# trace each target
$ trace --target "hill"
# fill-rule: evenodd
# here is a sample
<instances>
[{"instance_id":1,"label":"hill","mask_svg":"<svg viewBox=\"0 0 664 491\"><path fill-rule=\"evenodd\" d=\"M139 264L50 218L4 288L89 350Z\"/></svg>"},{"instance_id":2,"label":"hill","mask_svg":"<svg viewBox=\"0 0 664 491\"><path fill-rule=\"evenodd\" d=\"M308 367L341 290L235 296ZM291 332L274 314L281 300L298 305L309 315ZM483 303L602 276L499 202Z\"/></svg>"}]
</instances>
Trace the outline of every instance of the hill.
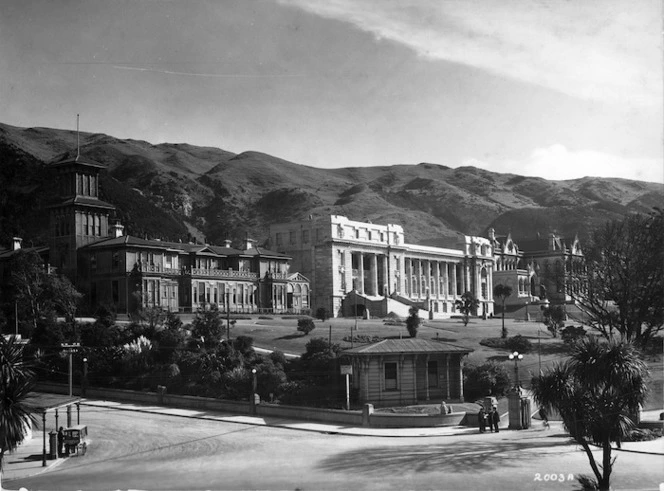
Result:
<instances>
[{"instance_id":1,"label":"hill","mask_svg":"<svg viewBox=\"0 0 664 491\"><path fill-rule=\"evenodd\" d=\"M588 178L560 181L498 173L472 167L451 168L431 163L354 168L320 169L298 164L256 151L248 151L237 154L216 148L167 143L154 145L144 141L118 139L104 134L80 133L80 153L107 166L101 177L102 198L118 206L118 216L131 234L173 240L195 237L215 244L227 238L238 240L248 235L261 242L267 238L269 224L305 218L310 215L339 214L356 220L402 224L409 241L431 245L445 245L460 233L482 235L492 226L498 235L511 231L516 238L524 240L555 231L563 235L579 234L583 238L594 225L633 212L645 212L664 204L663 185L622 179ZM0 244L6 244L14 234L38 243L44 240L45 216L40 211L50 192L44 164L76 153L76 132L44 128L21 128L0 124Z\"/></svg>"}]
</instances>

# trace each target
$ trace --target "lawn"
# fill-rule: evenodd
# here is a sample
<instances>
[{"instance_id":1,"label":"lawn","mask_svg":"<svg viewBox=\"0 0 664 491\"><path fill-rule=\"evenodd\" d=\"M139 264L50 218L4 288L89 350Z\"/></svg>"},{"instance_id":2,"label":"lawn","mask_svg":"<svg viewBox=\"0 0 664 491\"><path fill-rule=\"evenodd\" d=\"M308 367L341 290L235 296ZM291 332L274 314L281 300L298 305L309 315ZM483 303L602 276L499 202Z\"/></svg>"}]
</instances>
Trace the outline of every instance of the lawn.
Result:
<instances>
[{"instance_id":1,"label":"lawn","mask_svg":"<svg viewBox=\"0 0 664 491\"><path fill-rule=\"evenodd\" d=\"M351 348L351 343L346 338L350 337L352 328L354 336L389 338L409 337L405 325L389 325L381 319L359 320L344 318L330 319L324 322L315 320L316 329L306 336L297 331L297 321L296 317L280 316L272 316L267 318L238 319L231 333L232 338L241 335L252 336L256 347L296 354L304 353L306 342L315 337L331 338L332 342L340 345L342 349ZM485 320L472 318L466 327L460 319L453 319L424 321L418 332L418 338L439 340L475 350L468 356L467 362L479 365L488 359L507 364L511 374L514 373L514 362L509 360L507 350L490 348L479 344L482 339L501 337L501 319L495 318ZM531 378L539 372L540 368L545 369L557 361L563 360L567 354L566 345L558 338L553 338L542 323L505 320L509 337L519 334L529 339L532 344L532 352L523 353L524 357L518 364L519 378L524 388L528 386ZM664 406L663 386L664 376L661 353L649 359L652 377L651 394L644 409L660 409ZM353 346L359 346L357 340Z\"/></svg>"}]
</instances>

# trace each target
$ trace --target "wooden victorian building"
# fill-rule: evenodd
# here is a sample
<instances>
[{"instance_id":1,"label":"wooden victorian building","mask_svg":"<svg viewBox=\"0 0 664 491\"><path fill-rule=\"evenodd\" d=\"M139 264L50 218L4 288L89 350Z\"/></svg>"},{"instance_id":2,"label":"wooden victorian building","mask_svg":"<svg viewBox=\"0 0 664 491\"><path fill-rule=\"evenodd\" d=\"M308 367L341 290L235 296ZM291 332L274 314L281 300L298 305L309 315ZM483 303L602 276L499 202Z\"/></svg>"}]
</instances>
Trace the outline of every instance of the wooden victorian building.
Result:
<instances>
[{"instance_id":1,"label":"wooden victorian building","mask_svg":"<svg viewBox=\"0 0 664 491\"><path fill-rule=\"evenodd\" d=\"M414 404L419 402L432 401L439 403L443 400L460 402L464 401L462 359L474 350L438 341L413 338L406 339L386 339L376 343L346 350L342 354L342 361L352 366L352 385L358 392L358 402L372 404L376 406L396 406Z\"/></svg>"}]
</instances>

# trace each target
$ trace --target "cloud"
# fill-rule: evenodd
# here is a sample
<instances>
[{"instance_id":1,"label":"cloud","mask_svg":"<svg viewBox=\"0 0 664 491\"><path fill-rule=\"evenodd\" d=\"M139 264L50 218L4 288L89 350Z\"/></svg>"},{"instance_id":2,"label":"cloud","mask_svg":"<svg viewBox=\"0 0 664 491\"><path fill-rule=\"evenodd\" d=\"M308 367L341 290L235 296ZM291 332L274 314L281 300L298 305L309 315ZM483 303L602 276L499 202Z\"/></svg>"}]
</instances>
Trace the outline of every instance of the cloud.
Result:
<instances>
[{"instance_id":1,"label":"cloud","mask_svg":"<svg viewBox=\"0 0 664 491\"><path fill-rule=\"evenodd\" d=\"M387 39L409 47L423 57L449 61L479 68L501 76L552 89L578 98L639 106L662 106L662 80L661 4L654 0L645 0L635 3L630 0L604 0L600 2L543 1L535 2L507 2L503 0L485 0L478 2L463 0L278 0L281 4L300 8L315 15L347 22L379 39Z\"/></svg>"},{"instance_id":2,"label":"cloud","mask_svg":"<svg viewBox=\"0 0 664 491\"><path fill-rule=\"evenodd\" d=\"M537 148L524 160L506 160L498 162L484 162L473 159L466 160L463 165L471 165L503 173L511 173L528 176L535 176L553 180L562 180L579 178L587 176L633 179L651 182L664 183L664 163L661 159L635 158L626 158L590 150L570 151L563 145L557 144L544 148Z\"/></svg>"}]
</instances>

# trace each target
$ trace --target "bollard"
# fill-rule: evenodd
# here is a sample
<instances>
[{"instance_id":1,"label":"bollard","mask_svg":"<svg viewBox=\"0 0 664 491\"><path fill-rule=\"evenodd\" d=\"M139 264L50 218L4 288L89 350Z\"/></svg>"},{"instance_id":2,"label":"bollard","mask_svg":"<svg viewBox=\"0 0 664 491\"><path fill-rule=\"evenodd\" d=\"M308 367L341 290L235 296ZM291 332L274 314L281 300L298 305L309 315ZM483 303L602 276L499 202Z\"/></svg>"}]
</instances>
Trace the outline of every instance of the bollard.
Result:
<instances>
[{"instance_id":1,"label":"bollard","mask_svg":"<svg viewBox=\"0 0 664 491\"><path fill-rule=\"evenodd\" d=\"M373 404L364 404L362 414L362 425L365 426L370 426L370 418L374 411L374 407Z\"/></svg>"}]
</instances>

